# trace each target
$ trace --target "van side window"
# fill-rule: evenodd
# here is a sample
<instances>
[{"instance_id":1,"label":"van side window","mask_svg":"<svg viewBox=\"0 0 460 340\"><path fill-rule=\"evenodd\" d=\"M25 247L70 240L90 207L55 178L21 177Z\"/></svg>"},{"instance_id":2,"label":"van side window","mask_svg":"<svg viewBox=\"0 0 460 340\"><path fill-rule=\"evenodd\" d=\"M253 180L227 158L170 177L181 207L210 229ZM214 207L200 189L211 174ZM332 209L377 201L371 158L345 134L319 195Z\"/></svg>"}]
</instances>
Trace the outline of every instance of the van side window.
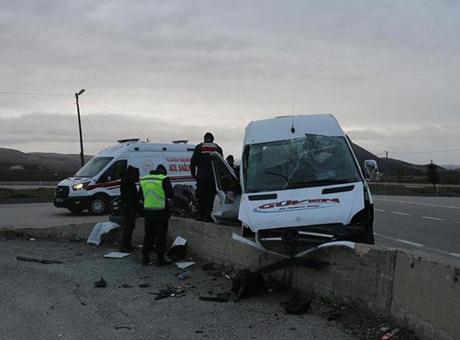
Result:
<instances>
[{"instance_id":1,"label":"van side window","mask_svg":"<svg viewBox=\"0 0 460 340\"><path fill-rule=\"evenodd\" d=\"M115 181L121 179L127 167L127 160L118 160L111 165L98 180L98 183L102 183Z\"/></svg>"}]
</instances>

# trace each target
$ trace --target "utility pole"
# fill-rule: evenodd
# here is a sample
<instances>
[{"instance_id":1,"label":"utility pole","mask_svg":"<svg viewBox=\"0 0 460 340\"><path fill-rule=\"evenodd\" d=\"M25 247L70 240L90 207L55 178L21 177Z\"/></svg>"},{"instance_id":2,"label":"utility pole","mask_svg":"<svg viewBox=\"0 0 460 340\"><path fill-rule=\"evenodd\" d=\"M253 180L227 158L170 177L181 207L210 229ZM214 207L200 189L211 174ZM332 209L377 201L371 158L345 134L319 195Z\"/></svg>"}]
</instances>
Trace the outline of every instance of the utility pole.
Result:
<instances>
[{"instance_id":1,"label":"utility pole","mask_svg":"<svg viewBox=\"0 0 460 340\"><path fill-rule=\"evenodd\" d=\"M85 89L81 89L78 93L75 93L76 102L78 119L79 130L80 144L80 154L81 166L85 165L84 164L84 155L83 146L82 131L80 114L79 101L79 96L85 92Z\"/></svg>"}]
</instances>

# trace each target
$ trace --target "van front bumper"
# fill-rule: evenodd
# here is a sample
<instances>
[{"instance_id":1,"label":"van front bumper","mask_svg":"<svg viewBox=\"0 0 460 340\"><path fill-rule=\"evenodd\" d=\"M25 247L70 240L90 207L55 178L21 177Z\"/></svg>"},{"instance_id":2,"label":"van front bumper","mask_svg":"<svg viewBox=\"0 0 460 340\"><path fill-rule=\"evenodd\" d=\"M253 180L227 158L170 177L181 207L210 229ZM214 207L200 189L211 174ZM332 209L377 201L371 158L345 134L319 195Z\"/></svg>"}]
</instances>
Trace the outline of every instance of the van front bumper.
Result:
<instances>
[{"instance_id":1,"label":"van front bumper","mask_svg":"<svg viewBox=\"0 0 460 340\"><path fill-rule=\"evenodd\" d=\"M53 202L55 207L59 207L66 208L70 210L83 210L88 208L90 203L90 197L69 197L63 198L59 197L55 197Z\"/></svg>"},{"instance_id":2,"label":"van front bumper","mask_svg":"<svg viewBox=\"0 0 460 340\"><path fill-rule=\"evenodd\" d=\"M277 253L292 256L298 253L302 252L326 242L337 241L347 241L363 243L373 243L373 240L369 242L369 235L373 235L372 225L365 226L361 225L326 224L328 225L318 225L295 227L289 227L273 229L265 229L257 231L257 238L259 242L263 247Z\"/></svg>"}]
</instances>

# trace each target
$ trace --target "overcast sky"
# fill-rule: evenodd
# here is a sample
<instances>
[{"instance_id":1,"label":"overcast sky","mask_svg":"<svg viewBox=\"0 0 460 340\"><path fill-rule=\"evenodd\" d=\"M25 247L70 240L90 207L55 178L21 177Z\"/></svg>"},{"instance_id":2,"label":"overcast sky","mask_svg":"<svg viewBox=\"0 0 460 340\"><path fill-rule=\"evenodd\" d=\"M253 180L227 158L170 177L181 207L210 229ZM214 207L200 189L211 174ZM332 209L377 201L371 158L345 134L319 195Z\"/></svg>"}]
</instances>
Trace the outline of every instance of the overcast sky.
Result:
<instances>
[{"instance_id":1,"label":"overcast sky","mask_svg":"<svg viewBox=\"0 0 460 340\"><path fill-rule=\"evenodd\" d=\"M80 97L86 152L92 154L119 138L138 137L158 141L186 139L199 143L204 132L212 131L225 152L239 155L244 128L250 120L294 113L333 113L355 142L380 156L388 149L391 157L422 163L432 160L440 164L460 164L460 1L343 1L234 1L41 1L0 0L0 146L28 151L79 152L77 119L73 93L84 87L87 91Z\"/></svg>"}]
</instances>

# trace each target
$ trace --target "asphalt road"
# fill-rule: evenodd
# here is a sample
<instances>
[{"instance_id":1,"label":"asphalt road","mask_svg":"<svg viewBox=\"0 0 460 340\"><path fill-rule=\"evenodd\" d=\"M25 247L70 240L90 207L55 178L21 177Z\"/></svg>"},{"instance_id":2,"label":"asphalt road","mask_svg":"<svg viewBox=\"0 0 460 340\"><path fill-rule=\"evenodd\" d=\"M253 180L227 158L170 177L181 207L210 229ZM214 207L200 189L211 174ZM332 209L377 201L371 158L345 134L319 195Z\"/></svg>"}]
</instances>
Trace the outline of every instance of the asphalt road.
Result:
<instances>
[{"instance_id":1,"label":"asphalt road","mask_svg":"<svg viewBox=\"0 0 460 340\"><path fill-rule=\"evenodd\" d=\"M424 252L434 256L447 258L460 264L460 197L414 197L392 196L374 196L375 212L374 230L376 235L376 243L380 245ZM105 216L93 216L89 214L73 215L65 209L55 208L51 203L32 203L28 204L8 204L0 205L0 228L42 227L89 222L97 222L108 218Z\"/></svg>"},{"instance_id":2,"label":"asphalt road","mask_svg":"<svg viewBox=\"0 0 460 340\"><path fill-rule=\"evenodd\" d=\"M455 259L460 261L460 197L426 197L392 196L374 196L375 218L374 229L377 244L400 248L403 248L427 252L433 255Z\"/></svg>"},{"instance_id":3,"label":"asphalt road","mask_svg":"<svg viewBox=\"0 0 460 340\"><path fill-rule=\"evenodd\" d=\"M72 214L69 210L61 208L57 208L51 203L22 203L18 204L0 204L0 228L4 228L15 229L33 227L47 227L71 224L95 222L96 223L102 220L107 220L107 216L98 216L90 215L89 213L77 215Z\"/></svg>"}]
</instances>

